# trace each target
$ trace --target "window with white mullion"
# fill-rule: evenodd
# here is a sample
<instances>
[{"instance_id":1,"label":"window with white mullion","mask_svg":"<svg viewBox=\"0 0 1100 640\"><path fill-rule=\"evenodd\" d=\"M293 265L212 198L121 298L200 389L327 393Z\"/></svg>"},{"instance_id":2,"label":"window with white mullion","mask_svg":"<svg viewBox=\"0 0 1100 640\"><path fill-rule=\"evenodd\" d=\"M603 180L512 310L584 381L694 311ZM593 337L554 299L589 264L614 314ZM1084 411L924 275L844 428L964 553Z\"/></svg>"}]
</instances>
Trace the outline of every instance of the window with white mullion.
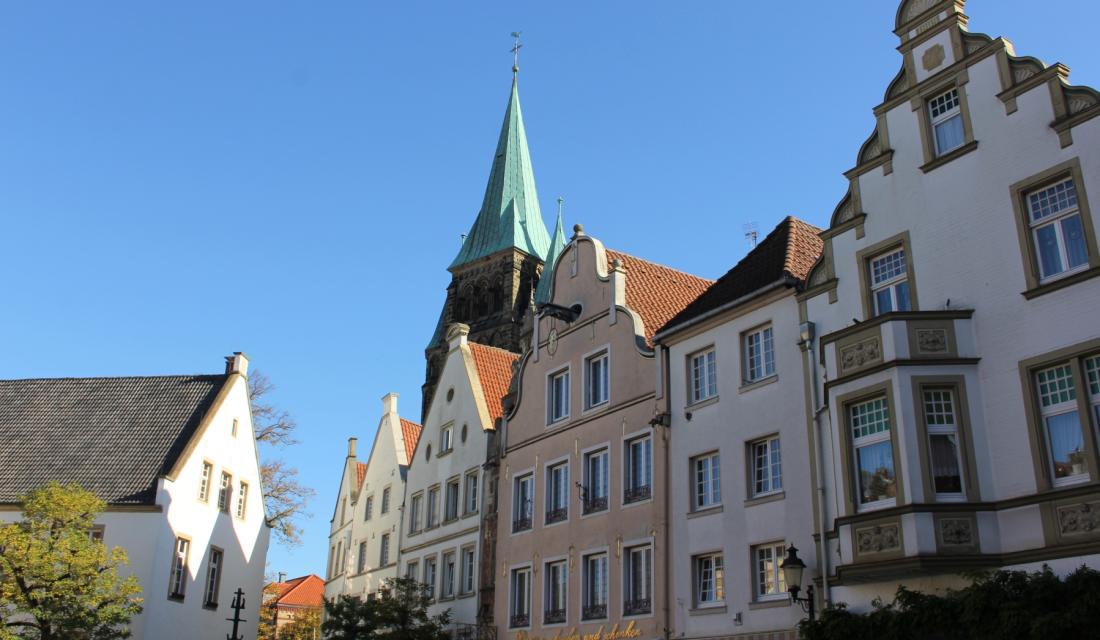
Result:
<instances>
[{"instance_id":1,"label":"window with white mullion","mask_svg":"<svg viewBox=\"0 0 1100 640\"><path fill-rule=\"evenodd\" d=\"M929 451L930 471L936 499L940 501L965 500L957 410L954 393L951 389L925 389L922 396Z\"/></svg>"},{"instance_id":2,"label":"window with white mullion","mask_svg":"<svg viewBox=\"0 0 1100 640\"><path fill-rule=\"evenodd\" d=\"M779 492L782 488L781 454L779 437L775 437L755 442L751 445L752 455L753 483L753 497L760 497Z\"/></svg>"},{"instance_id":3,"label":"window with white mullion","mask_svg":"<svg viewBox=\"0 0 1100 640\"><path fill-rule=\"evenodd\" d=\"M1085 360L1085 369L1089 387L1091 405L1093 409L1094 418L1097 429L1100 429L1100 356L1093 356Z\"/></svg>"},{"instance_id":4,"label":"window with white mullion","mask_svg":"<svg viewBox=\"0 0 1100 640\"><path fill-rule=\"evenodd\" d=\"M693 463L694 471L695 501L695 509L704 509L721 504L720 475L720 460L718 452L695 458Z\"/></svg>"},{"instance_id":5,"label":"window with white mullion","mask_svg":"<svg viewBox=\"0 0 1100 640\"><path fill-rule=\"evenodd\" d=\"M638 615L652 613L652 546L645 545L627 549L625 553L624 582L624 615Z\"/></svg>"},{"instance_id":6,"label":"window with white mullion","mask_svg":"<svg viewBox=\"0 0 1100 640\"><path fill-rule=\"evenodd\" d=\"M870 259L871 292L874 308L874 314L879 315L894 311L907 311L911 310L910 295L910 288L908 279L907 257L904 248L899 248Z\"/></svg>"},{"instance_id":7,"label":"window with white mullion","mask_svg":"<svg viewBox=\"0 0 1100 640\"><path fill-rule=\"evenodd\" d=\"M570 377L568 369L549 375L547 397L547 423L551 424L568 418L570 411Z\"/></svg>"},{"instance_id":8,"label":"window with white mullion","mask_svg":"<svg viewBox=\"0 0 1100 640\"><path fill-rule=\"evenodd\" d=\"M716 353L711 349L690 357L691 376L690 402L695 403L717 395L716 372Z\"/></svg>"},{"instance_id":9,"label":"window with white mullion","mask_svg":"<svg viewBox=\"0 0 1100 640\"><path fill-rule=\"evenodd\" d=\"M784 599L788 597L784 574L780 567L785 551L784 543L776 543L755 547L753 554L755 566L755 598L759 600Z\"/></svg>"},{"instance_id":10,"label":"window with white mullion","mask_svg":"<svg viewBox=\"0 0 1100 640\"><path fill-rule=\"evenodd\" d=\"M510 628L530 626L530 584L531 572L530 568L514 569L512 573L511 595Z\"/></svg>"},{"instance_id":11,"label":"window with white mullion","mask_svg":"<svg viewBox=\"0 0 1100 640\"><path fill-rule=\"evenodd\" d=\"M585 408L589 409L606 403L609 399L609 355L604 352L587 358L585 362Z\"/></svg>"},{"instance_id":12,"label":"window with white mullion","mask_svg":"<svg viewBox=\"0 0 1100 640\"><path fill-rule=\"evenodd\" d=\"M584 576L583 605L581 618L585 620L606 618L608 614L607 608L608 598L608 557L605 552L584 557Z\"/></svg>"},{"instance_id":13,"label":"window with white mullion","mask_svg":"<svg viewBox=\"0 0 1100 640\"><path fill-rule=\"evenodd\" d=\"M896 502L896 482L888 407L884 397L849 406L849 424L852 436L859 505L860 510L893 506Z\"/></svg>"},{"instance_id":14,"label":"window with white mullion","mask_svg":"<svg viewBox=\"0 0 1100 640\"><path fill-rule=\"evenodd\" d=\"M754 382L774 375L775 371L773 335L773 329L769 326L745 335L743 349L745 360L745 372L746 382Z\"/></svg>"},{"instance_id":15,"label":"window with white mullion","mask_svg":"<svg viewBox=\"0 0 1100 640\"><path fill-rule=\"evenodd\" d=\"M568 595L568 570L566 560L547 563L545 574L546 583L544 591L544 624L558 624L566 622Z\"/></svg>"},{"instance_id":16,"label":"window with white mullion","mask_svg":"<svg viewBox=\"0 0 1100 640\"><path fill-rule=\"evenodd\" d=\"M941 156L965 144L965 132L958 89L953 88L928 100L928 111L933 133L936 155Z\"/></svg>"},{"instance_id":17,"label":"window with white mullion","mask_svg":"<svg viewBox=\"0 0 1100 640\"><path fill-rule=\"evenodd\" d=\"M1068 363L1036 372L1040 411L1048 452L1048 461L1053 484L1060 486L1089 480L1083 434L1077 403L1077 393L1071 367Z\"/></svg>"},{"instance_id":18,"label":"window with white mullion","mask_svg":"<svg viewBox=\"0 0 1100 640\"><path fill-rule=\"evenodd\" d=\"M1026 196L1030 226L1037 253L1037 260L1040 271L1040 280L1045 280L1077 271L1088 267L1088 252L1075 184L1071 177L1052 185L1030 192Z\"/></svg>"},{"instance_id":19,"label":"window with white mullion","mask_svg":"<svg viewBox=\"0 0 1100 640\"><path fill-rule=\"evenodd\" d=\"M719 554L709 554L696 557L694 561L695 594L695 605L699 607L718 606L724 601L724 569L723 556Z\"/></svg>"},{"instance_id":20,"label":"window with white mullion","mask_svg":"<svg viewBox=\"0 0 1100 640\"><path fill-rule=\"evenodd\" d=\"M624 493L624 502L628 503L646 499L651 496L652 461L652 439L649 435L629 441L626 446L627 459L625 464Z\"/></svg>"},{"instance_id":21,"label":"window with white mullion","mask_svg":"<svg viewBox=\"0 0 1100 640\"><path fill-rule=\"evenodd\" d=\"M532 474L527 474L515 479L513 501L513 532L525 531L531 529L532 525L534 479Z\"/></svg>"},{"instance_id":22,"label":"window with white mullion","mask_svg":"<svg viewBox=\"0 0 1100 640\"><path fill-rule=\"evenodd\" d=\"M549 467L547 472L546 497L546 508L545 519L547 524L564 521L568 518L569 482L568 462L563 462Z\"/></svg>"},{"instance_id":23,"label":"window with white mullion","mask_svg":"<svg viewBox=\"0 0 1100 640\"><path fill-rule=\"evenodd\" d=\"M607 448L585 454L584 463L584 482L582 498L583 502L583 512L587 514L606 510L608 506L609 482L609 461Z\"/></svg>"}]
</instances>

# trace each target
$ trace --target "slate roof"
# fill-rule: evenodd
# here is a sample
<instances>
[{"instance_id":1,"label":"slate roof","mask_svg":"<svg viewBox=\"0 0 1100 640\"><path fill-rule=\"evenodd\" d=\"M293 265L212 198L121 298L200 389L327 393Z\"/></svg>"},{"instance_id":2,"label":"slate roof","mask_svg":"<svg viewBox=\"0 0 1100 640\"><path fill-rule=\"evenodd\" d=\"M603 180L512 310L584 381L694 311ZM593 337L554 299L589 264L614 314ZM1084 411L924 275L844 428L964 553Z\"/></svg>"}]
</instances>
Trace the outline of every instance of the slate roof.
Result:
<instances>
[{"instance_id":1,"label":"slate roof","mask_svg":"<svg viewBox=\"0 0 1100 640\"><path fill-rule=\"evenodd\" d=\"M482 389L493 422L503 416L502 399L508 392L513 372L513 363L518 359L519 355L500 348L470 342L468 344L471 350Z\"/></svg>"},{"instance_id":2,"label":"slate roof","mask_svg":"<svg viewBox=\"0 0 1100 640\"><path fill-rule=\"evenodd\" d=\"M821 254L823 242L819 236L821 229L793 217L787 217L761 242L735 266L659 329L661 333L754 292L781 279L788 279L787 286L798 287L803 286L809 273Z\"/></svg>"},{"instance_id":3,"label":"slate roof","mask_svg":"<svg viewBox=\"0 0 1100 640\"><path fill-rule=\"evenodd\" d=\"M0 380L0 493L0 503L15 503L27 492L51 480L78 483L110 504L155 504L156 481L173 466L226 381L227 375L169 376Z\"/></svg>"},{"instance_id":4,"label":"slate roof","mask_svg":"<svg viewBox=\"0 0 1100 640\"><path fill-rule=\"evenodd\" d=\"M400 417L403 440L407 456L407 460L411 463L422 429L421 425Z\"/></svg>"},{"instance_id":5,"label":"slate roof","mask_svg":"<svg viewBox=\"0 0 1100 640\"><path fill-rule=\"evenodd\" d=\"M315 574L311 574L280 583L275 583L276 597L273 604L277 606L304 607L312 607L319 608L323 606L324 586L324 580Z\"/></svg>"},{"instance_id":6,"label":"slate roof","mask_svg":"<svg viewBox=\"0 0 1100 640\"><path fill-rule=\"evenodd\" d=\"M614 259L620 260L626 268L626 305L641 316L646 340L650 345L657 330L712 285L713 281L635 257L615 250L605 249L609 270Z\"/></svg>"}]
</instances>

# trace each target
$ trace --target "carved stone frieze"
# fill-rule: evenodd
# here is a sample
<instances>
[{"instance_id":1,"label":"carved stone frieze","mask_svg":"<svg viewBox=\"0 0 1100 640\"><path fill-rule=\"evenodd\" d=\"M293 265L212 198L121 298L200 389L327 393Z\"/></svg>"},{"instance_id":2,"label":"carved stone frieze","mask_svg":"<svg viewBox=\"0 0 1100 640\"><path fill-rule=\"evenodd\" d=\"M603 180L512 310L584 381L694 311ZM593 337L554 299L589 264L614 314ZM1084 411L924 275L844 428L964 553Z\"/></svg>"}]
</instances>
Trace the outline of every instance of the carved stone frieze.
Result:
<instances>
[{"instance_id":1,"label":"carved stone frieze","mask_svg":"<svg viewBox=\"0 0 1100 640\"><path fill-rule=\"evenodd\" d=\"M1100 502L1093 502L1061 506L1057 508L1059 529L1063 535L1081 535L1095 533L1100 533Z\"/></svg>"},{"instance_id":2,"label":"carved stone frieze","mask_svg":"<svg viewBox=\"0 0 1100 640\"><path fill-rule=\"evenodd\" d=\"M1045 69L1045 65L1037 59L1030 57L1021 57L1009 56L1009 62L1014 82L1018 84L1026 80L1039 74Z\"/></svg>"},{"instance_id":3,"label":"carved stone frieze","mask_svg":"<svg viewBox=\"0 0 1100 640\"><path fill-rule=\"evenodd\" d=\"M918 351L923 354L936 354L948 352L948 342L947 331L943 329L916 329Z\"/></svg>"},{"instance_id":4,"label":"carved stone frieze","mask_svg":"<svg viewBox=\"0 0 1100 640\"><path fill-rule=\"evenodd\" d=\"M911 0L904 13L904 21L908 21L917 17L922 13L928 10L942 0Z\"/></svg>"},{"instance_id":5,"label":"carved stone frieze","mask_svg":"<svg viewBox=\"0 0 1100 640\"><path fill-rule=\"evenodd\" d=\"M860 554L880 553L901 549L900 530L898 524L883 524L856 530L857 549Z\"/></svg>"},{"instance_id":6,"label":"carved stone frieze","mask_svg":"<svg viewBox=\"0 0 1100 640\"><path fill-rule=\"evenodd\" d=\"M842 373L861 368L876 363L881 362L883 357L880 339L876 336L842 348L840 354L840 368Z\"/></svg>"},{"instance_id":7,"label":"carved stone frieze","mask_svg":"<svg viewBox=\"0 0 1100 640\"><path fill-rule=\"evenodd\" d=\"M945 61L946 55L944 47L940 44L936 44L926 50L922 57L922 62L923 68L927 71L931 71L939 67Z\"/></svg>"},{"instance_id":8,"label":"carved stone frieze","mask_svg":"<svg viewBox=\"0 0 1100 640\"><path fill-rule=\"evenodd\" d=\"M968 518L944 518L939 521L940 536L942 544L946 546L964 546L969 547L974 545L974 538L973 521Z\"/></svg>"}]
</instances>

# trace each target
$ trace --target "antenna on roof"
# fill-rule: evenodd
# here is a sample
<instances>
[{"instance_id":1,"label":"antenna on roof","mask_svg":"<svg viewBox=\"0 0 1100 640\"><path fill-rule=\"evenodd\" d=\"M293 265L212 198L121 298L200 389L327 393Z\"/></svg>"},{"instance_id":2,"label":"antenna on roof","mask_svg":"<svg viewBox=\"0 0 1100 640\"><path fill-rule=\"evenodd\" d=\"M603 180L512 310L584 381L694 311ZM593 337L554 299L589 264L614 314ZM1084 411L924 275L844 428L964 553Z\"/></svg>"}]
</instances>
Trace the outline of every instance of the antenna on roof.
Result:
<instances>
[{"instance_id":1,"label":"antenna on roof","mask_svg":"<svg viewBox=\"0 0 1100 640\"><path fill-rule=\"evenodd\" d=\"M750 222L742 226L746 240L750 243L750 250L756 248L758 236L757 223L755 222Z\"/></svg>"}]
</instances>

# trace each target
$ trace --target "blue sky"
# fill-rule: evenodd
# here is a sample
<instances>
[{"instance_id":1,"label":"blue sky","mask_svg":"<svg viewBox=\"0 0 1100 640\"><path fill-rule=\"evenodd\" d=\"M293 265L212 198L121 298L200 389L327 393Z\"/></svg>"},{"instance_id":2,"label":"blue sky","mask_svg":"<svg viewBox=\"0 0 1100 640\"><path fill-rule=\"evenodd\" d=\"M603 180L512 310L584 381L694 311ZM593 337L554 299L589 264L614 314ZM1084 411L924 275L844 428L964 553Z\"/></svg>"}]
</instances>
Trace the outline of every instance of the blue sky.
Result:
<instances>
[{"instance_id":1,"label":"blue sky","mask_svg":"<svg viewBox=\"0 0 1100 640\"><path fill-rule=\"evenodd\" d=\"M450 280L446 270L479 207L509 89L511 31L523 30L521 96L541 201L548 219L558 195L566 197L566 226L578 222L613 247L704 276L718 277L745 254L744 224L756 223L763 235L787 214L824 226L846 186L842 176L874 124L871 112L899 67L892 0L767 3L733 2L308 2L64 3L0 2L0 272L5 274L0 312L0 378L219 372L224 354L243 349L279 387L273 399L299 419L301 444L287 453L317 493L303 548L270 552L269 570L323 574L328 526L348 435L370 443L386 391L398 391L405 416L418 420L423 355ZM970 0L971 30L1009 37L1019 53L1070 65L1075 84L1100 85L1100 62L1093 46L1100 5L1079 0Z\"/></svg>"}]
</instances>

